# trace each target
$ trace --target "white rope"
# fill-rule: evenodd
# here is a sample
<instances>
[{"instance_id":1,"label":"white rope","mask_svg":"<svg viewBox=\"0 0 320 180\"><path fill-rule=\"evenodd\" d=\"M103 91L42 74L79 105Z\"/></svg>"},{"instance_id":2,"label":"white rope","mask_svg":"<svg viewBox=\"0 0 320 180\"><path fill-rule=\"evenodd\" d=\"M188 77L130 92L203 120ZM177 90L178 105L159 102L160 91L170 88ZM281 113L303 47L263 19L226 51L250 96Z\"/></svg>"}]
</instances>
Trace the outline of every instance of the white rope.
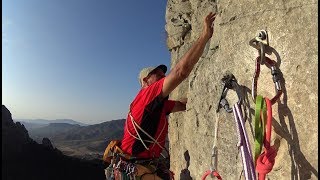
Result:
<instances>
[{"instance_id":1,"label":"white rope","mask_svg":"<svg viewBox=\"0 0 320 180\"><path fill-rule=\"evenodd\" d=\"M219 119L218 113L216 113L215 129L214 139L214 143L213 146L216 146L217 142L218 131Z\"/></svg>"},{"instance_id":2,"label":"white rope","mask_svg":"<svg viewBox=\"0 0 320 180\"><path fill-rule=\"evenodd\" d=\"M216 170L217 170L217 158L218 152L217 145L218 133L219 119L219 115L217 112L216 115L215 127L214 140L212 150L211 168L211 171Z\"/></svg>"},{"instance_id":3,"label":"white rope","mask_svg":"<svg viewBox=\"0 0 320 180\"><path fill-rule=\"evenodd\" d=\"M126 127L127 130L130 135L136 139L140 140L145 148L148 150L150 149L145 145L144 141L147 142L154 143L158 145L161 149L165 149L164 147L160 145L158 141L156 140L141 128L136 122L132 116L131 112L129 112L129 115L133 126L136 133L137 133L138 137L135 136L131 133L130 132L128 128L128 127ZM141 130L144 134L148 136L152 141L146 140L142 140L142 139L139 133L136 128L136 127ZM161 132L157 138L158 139L163 131L165 129L163 128ZM165 157L161 152L160 154L164 157ZM126 126L129 126L128 125L126 121Z\"/></svg>"},{"instance_id":4,"label":"white rope","mask_svg":"<svg viewBox=\"0 0 320 180\"><path fill-rule=\"evenodd\" d=\"M144 147L148 150L150 149L146 146L144 142L140 136L140 134L138 132L134 123L136 121L134 121L132 116L130 112L129 111L129 115L134 128L139 138L139 139L142 143Z\"/></svg>"},{"instance_id":5,"label":"white rope","mask_svg":"<svg viewBox=\"0 0 320 180\"><path fill-rule=\"evenodd\" d=\"M153 142L157 144L157 145L163 149L165 148L163 147L158 143L160 142L158 142L150 135L146 132L136 123L131 114L130 112L129 116L130 114L131 119L134 124L135 125L146 135L152 140L153 140ZM137 130L136 132L138 133Z\"/></svg>"},{"instance_id":6,"label":"white rope","mask_svg":"<svg viewBox=\"0 0 320 180\"><path fill-rule=\"evenodd\" d=\"M165 120L165 122L163 123L165 123L161 131L158 136L155 140L158 142L158 140L162 134L166 126L167 122L167 120ZM152 147L156 146L155 145L154 143ZM163 142L166 140L164 138L164 141L160 141ZM160 143L160 142L159 141L159 143Z\"/></svg>"}]
</instances>

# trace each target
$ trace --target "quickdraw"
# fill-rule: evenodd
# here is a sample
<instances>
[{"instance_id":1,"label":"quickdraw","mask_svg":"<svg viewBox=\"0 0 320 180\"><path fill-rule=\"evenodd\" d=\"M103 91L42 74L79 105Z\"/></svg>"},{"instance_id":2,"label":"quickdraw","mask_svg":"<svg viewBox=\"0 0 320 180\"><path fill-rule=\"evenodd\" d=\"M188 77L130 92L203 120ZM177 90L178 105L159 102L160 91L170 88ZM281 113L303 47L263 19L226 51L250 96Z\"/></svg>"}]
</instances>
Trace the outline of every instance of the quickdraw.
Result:
<instances>
[{"instance_id":1,"label":"quickdraw","mask_svg":"<svg viewBox=\"0 0 320 180\"><path fill-rule=\"evenodd\" d=\"M217 143L218 129L219 122L219 118L216 118L215 129L214 141L212 149L211 161L210 166L210 170L207 170L203 175L201 179L204 180L205 180L208 175L211 175L211 177L215 177L219 180L223 180L222 179L220 175L217 170L218 151L216 143Z\"/></svg>"},{"instance_id":2,"label":"quickdraw","mask_svg":"<svg viewBox=\"0 0 320 180\"><path fill-rule=\"evenodd\" d=\"M211 175L211 177L215 177L219 180L222 180L222 178L218 172L217 169L217 160L218 150L216 144L217 131L218 127L217 129L218 122L218 118L217 117L216 124L215 133L215 137L214 144L212 150L211 162L210 166L210 170L205 171L205 172L201 178L203 180L205 180L208 175Z\"/></svg>"},{"instance_id":3,"label":"quickdraw","mask_svg":"<svg viewBox=\"0 0 320 180\"><path fill-rule=\"evenodd\" d=\"M238 140L239 140L237 145L240 150L241 154L244 172L245 179L248 180L255 180L256 178L255 170L254 166L253 159L249 142L245 128L245 120L244 122L241 106L243 100L242 96L241 89L234 75L230 74L231 75L226 75L222 80L225 85L223 91L218 107L217 111L218 111L220 110L218 109L223 107L226 111L230 113L233 112L235 120L236 127L238 134ZM227 93L228 89L232 89L236 91L238 98L238 102L233 105L232 108L229 108L229 104L226 98Z\"/></svg>"},{"instance_id":4,"label":"quickdraw","mask_svg":"<svg viewBox=\"0 0 320 180\"><path fill-rule=\"evenodd\" d=\"M217 170L218 152L217 143L218 131L219 119L217 116L215 123L215 128L214 141L212 149L211 161L210 164L210 169L206 171L205 172L201 178L203 180L205 180L208 175L211 175L212 178L215 177L220 180L222 180L222 178L218 172ZM224 108L227 112L232 112L232 109L230 109L228 101L225 99L228 89L229 89L234 86L233 85L231 80L234 79L235 79L233 75L228 75L224 77L223 77L222 81L224 82L224 86L221 97L219 101L218 106L216 111L216 115L218 113L220 108Z\"/></svg>"},{"instance_id":5,"label":"quickdraw","mask_svg":"<svg viewBox=\"0 0 320 180\"><path fill-rule=\"evenodd\" d=\"M224 84L223 90L220 98L216 112L217 113L219 112L220 108L224 108L227 112L232 112L232 108L229 107L229 104L227 100L226 101L226 96L229 89L237 88L236 89L238 90L236 90L238 97L241 97L240 91L239 87L235 78L232 74L230 74L225 76L221 79ZM218 129L219 122L219 118L216 118L215 129L214 143L212 149L212 154L211 159L210 170L207 170L203 175L201 179L205 180L208 175L211 175L211 177L215 177L220 180L222 180L222 178L218 172L217 170L218 150L216 143L217 143ZM242 103L242 98L239 98L238 104Z\"/></svg>"}]
</instances>

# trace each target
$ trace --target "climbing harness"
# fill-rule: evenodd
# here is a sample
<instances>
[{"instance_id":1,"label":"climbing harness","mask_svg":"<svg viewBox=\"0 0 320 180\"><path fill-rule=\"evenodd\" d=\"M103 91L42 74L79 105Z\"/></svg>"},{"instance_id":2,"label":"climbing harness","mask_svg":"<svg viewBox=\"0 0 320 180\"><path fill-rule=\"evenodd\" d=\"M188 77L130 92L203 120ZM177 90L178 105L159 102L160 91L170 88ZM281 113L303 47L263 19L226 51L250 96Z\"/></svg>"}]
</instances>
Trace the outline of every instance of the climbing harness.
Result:
<instances>
[{"instance_id":1,"label":"climbing harness","mask_svg":"<svg viewBox=\"0 0 320 180\"><path fill-rule=\"evenodd\" d=\"M169 177L169 175L172 180L174 178L174 174L170 170L166 169L168 161L168 159L164 158L148 159L138 158L124 153L120 148L121 144L121 140L112 140L106 149L103 157L103 161L108 164L109 163L108 167L105 169L105 173L108 180L112 180L141 179L145 175L151 175L161 177Z\"/></svg>"},{"instance_id":2,"label":"climbing harness","mask_svg":"<svg viewBox=\"0 0 320 180\"><path fill-rule=\"evenodd\" d=\"M243 118L242 110L241 105L243 100L242 96L241 89L234 75L230 74L231 75L226 75L222 80L225 84L224 88L218 107L222 107L229 113L233 112L237 131L238 135L238 143L237 145L240 150L241 154L244 172L245 179L248 180L255 180L256 178L255 170L250 146L247 134L245 128L245 122ZM233 109L229 108L229 104L227 100L226 99L226 92L228 89L232 89L236 91L238 98L238 102L233 105L232 108ZM217 112L220 109L218 108Z\"/></svg>"},{"instance_id":3,"label":"climbing harness","mask_svg":"<svg viewBox=\"0 0 320 180\"><path fill-rule=\"evenodd\" d=\"M141 179L145 175L152 175L157 176L163 178L168 178L170 175L170 179L174 179L174 173L168 169L167 170L169 159L171 157L165 157L161 152L161 156L164 158L159 158L143 159L128 155L121 150L121 140L114 140L109 143L106 149L103 158L104 162L109 163L109 165L106 169L106 176L108 180L121 179L119 180L134 179ZM161 146L158 141L159 137L155 139L139 126L137 122L134 119L130 111L129 110L128 116L129 114L130 122L127 118L125 129L134 139L140 140L144 147L149 151L149 149L146 145L145 142L153 143L153 146L158 145L162 149L166 150L167 154L169 156L169 152L165 147ZM132 123L134 131L136 132L136 136L128 130L128 123ZM140 135L138 130L145 134L150 140L143 140ZM160 134L164 131L165 123Z\"/></svg>"},{"instance_id":4,"label":"climbing harness","mask_svg":"<svg viewBox=\"0 0 320 180\"><path fill-rule=\"evenodd\" d=\"M265 56L265 49L268 45L268 35L266 31L262 30L259 34L255 39L256 40L251 41L251 46L258 43L260 46L260 56L256 57L256 62L255 71L252 82L252 97L255 103L255 151L255 155L254 159L256 167L256 169L259 174L259 180L264 180L267 173L271 171L273 167L277 153L274 147L270 146L271 133L272 115L272 106L280 97L282 93L280 81L280 70L276 66L276 62ZM257 97L257 83L260 72L260 64L264 64L271 69L271 73L277 94L270 100L266 97L264 98L259 95ZM262 146L264 146L264 151L261 155Z\"/></svg>"}]
</instances>

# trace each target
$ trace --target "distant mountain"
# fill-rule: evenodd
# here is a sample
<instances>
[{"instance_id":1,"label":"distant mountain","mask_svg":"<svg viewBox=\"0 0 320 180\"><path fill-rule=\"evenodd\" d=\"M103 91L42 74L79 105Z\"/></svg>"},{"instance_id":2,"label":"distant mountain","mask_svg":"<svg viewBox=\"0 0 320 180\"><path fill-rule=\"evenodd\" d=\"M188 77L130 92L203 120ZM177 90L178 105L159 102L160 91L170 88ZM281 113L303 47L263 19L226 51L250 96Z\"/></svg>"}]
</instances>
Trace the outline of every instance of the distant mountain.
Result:
<instances>
[{"instance_id":1,"label":"distant mountain","mask_svg":"<svg viewBox=\"0 0 320 180\"><path fill-rule=\"evenodd\" d=\"M83 126L76 124L61 123L39 124L30 123L22 121L21 122L26 128L28 130L30 137L40 144L43 138L49 138L54 146L63 152L64 154L79 157L85 157L88 159L101 159L104 151L110 140L115 139L121 139L123 135L123 130L125 119L118 119L105 122L98 124Z\"/></svg>"},{"instance_id":2,"label":"distant mountain","mask_svg":"<svg viewBox=\"0 0 320 180\"><path fill-rule=\"evenodd\" d=\"M3 104L2 106L2 179L9 180L23 179L42 180L44 179L49 180L68 180L72 179L83 180L93 179L98 180L105 180L104 168L106 167L101 160L88 160L71 157L65 155L59 150L53 147L49 139L45 137L42 141L42 144L39 144L29 137L28 131L25 129L24 125L19 122L14 123L10 112Z\"/></svg>"},{"instance_id":3,"label":"distant mountain","mask_svg":"<svg viewBox=\"0 0 320 180\"><path fill-rule=\"evenodd\" d=\"M118 120L114 120L105 122L98 124L81 127L74 128L64 132L51 137L49 137L57 148L58 148L66 154L78 157L84 156L88 157L101 159L104 151L107 146L111 140L116 139L121 139L123 135L125 119L120 119Z\"/></svg>"},{"instance_id":4,"label":"distant mountain","mask_svg":"<svg viewBox=\"0 0 320 180\"><path fill-rule=\"evenodd\" d=\"M27 130L29 131L30 129L34 129L44 127L48 125L49 124L43 124L33 123L21 121L16 121L14 122L19 122L24 125Z\"/></svg>"},{"instance_id":5,"label":"distant mountain","mask_svg":"<svg viewBox=\"0 0 320 180\"><path fill-rule=\"evenodd\" d=\"M29 133L29 134L35 141L40 142L44 137L48 137L50 138L55 136L59 134L67 132L75 128L77 128L81 127L81 126L77 124L59 123L51 123L48 125L44 125L42 124L37 127L35 127L25 126ZM25 125L25 122L23 122L21 123Z\"/></svg>"},{"instance_id":6,"label":"distant mountain","mask_svg":"<svg viewBox=\"0 0 320 180\"><path fill-rule=\"evenodd\" d=\"M54 120L40 119L15 119L14 122L19 122L24 123L24 122L28 123L37 124L47 125L51 123L64 123L73 124L77 124L81 126L88 126L88 124L83 123L70 119L58 119Z\"/></svg>"},{"instance_id":7,"label":"distant mountain","mask_svg":"<svg viewBox=\"0 0 320 180\"><path fill-rule=\"evenodd\" d=\"M100 140L118 138L118 137L123 135L123 129L125 121L125 119L117 119L119 120L115 120L104 122L99 124L91 125L83 127L79 127L71 129L69 131L58 134L56 136L52 137L54 140L95 140L99 139Z\"/></svg>"}]
</instances>

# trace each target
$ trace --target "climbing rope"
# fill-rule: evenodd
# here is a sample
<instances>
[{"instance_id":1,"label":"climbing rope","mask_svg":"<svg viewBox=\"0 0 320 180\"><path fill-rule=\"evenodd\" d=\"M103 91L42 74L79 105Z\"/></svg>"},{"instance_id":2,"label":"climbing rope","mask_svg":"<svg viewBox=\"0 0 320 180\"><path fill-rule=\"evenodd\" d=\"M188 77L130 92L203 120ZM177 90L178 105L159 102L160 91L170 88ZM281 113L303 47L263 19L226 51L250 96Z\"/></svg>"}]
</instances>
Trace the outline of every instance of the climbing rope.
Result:
<instances>
[{"instance_id":1,"label":"climbing rope","mask_svg":"<svg viewBox=\"0 0 320 180\"><path fill-rule=\"evenodd\" d=\"M245 128L244 120L242 114L241 106L237 103L233 106L233 111L237 129L240 136L238 147L240 148L242 159L245 177L246 180L255 180L256 178L255 170L254 166L253 159L249 142Z\"/></svg>"},{"instance_id":2,"label":"climbing rope","mask_svg":"<svg viewBox=\"0 0 320 180\"><path fill-rule=\"evenodd\" d=\"M146 150L150 151L149 149L144 142L148 142L156 144L162 149L164 149L169 155L168 149L162 146L161 146L159 142L157 141L163 131L166 124L163 127L163 128L160 133L158 137L155 139L139 126L137 122L134 119L131 113L132 112L127 113L129 114L131 121L131 122L136 133L138 137L134 136L129 130L127 126L128 126L128 122L126 121L125 125L126 124L125 128L128 133L134 138L141 141ZM146 136L152 140L152 141L147 140L143 140L140 135L137 129L137 128L146 135ZM162 153L160 153L162 157L166 158L165 157Z\"/></svg>"}]
</instances>

